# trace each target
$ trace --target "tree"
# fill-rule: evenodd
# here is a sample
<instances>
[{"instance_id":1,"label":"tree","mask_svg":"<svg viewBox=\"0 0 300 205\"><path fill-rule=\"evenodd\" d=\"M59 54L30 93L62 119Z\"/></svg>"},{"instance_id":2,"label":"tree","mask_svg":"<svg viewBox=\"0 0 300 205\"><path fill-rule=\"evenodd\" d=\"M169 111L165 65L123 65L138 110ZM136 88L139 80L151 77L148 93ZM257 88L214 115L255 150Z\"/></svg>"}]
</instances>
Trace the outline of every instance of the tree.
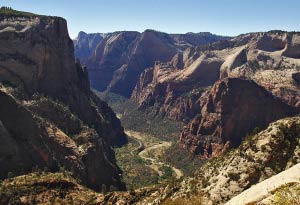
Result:
<instances>
[{"instance_id":1,"label":"tree","mask_svg":"<svg viewBox=\"0 0 300 205\"><path fill-rule=\"evenodd\" d=\"M107 189L105 184L102 184L101 189L102 194L105 194L103 195L107 194Z\"/></svg>"},{"instance_id":2,"label":"tree","mask_svg":"<svg viewBox=\"0 0 300 205\"><path fill-rule=\"evenodd\" d=\"M13 178L13 173L12 172L8 172L7 177L10 181L11 178Z\"/></svg>"},{"instance_id":3,"label":"tree","mask_svg":"<svg viewBox=\"0 0 300 205\"><path fill-rule=\"evenodd\" d=\"M117 191L117 188L115 187L116 186L110 185L109 191L112 192Z\"/></svg>"}]
</instances>

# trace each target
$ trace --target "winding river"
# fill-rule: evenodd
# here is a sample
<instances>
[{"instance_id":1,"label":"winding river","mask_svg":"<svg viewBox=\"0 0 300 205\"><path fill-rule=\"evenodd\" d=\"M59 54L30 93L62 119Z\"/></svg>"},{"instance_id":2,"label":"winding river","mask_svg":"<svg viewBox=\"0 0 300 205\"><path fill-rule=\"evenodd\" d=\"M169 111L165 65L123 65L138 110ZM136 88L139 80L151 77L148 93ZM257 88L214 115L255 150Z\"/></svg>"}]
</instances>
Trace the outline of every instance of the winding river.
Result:
<instances>
[{"instance_id":1,"label":"winding river","mask_svg":"<svg viewBox=\"0 0 300 205\"><path fill-rule=\"evenodd\" d=\"M173 143L165 141L148 142L149 136L143 133L128 130L127 132L126 130L126 134L136 140L139 144L139 146L130 152L133 156L134 152L138 152L138 155L143 159L150 162L148 166L157 172L159 176L162 176L163 174L160 170L161 167L166 166L171 168L176 175L177 180L183 176L183 172L179 169L175 167L165 163L154 157L148 154L151 152L162 152L170 147Z\"/></svg>"}]
</instances>

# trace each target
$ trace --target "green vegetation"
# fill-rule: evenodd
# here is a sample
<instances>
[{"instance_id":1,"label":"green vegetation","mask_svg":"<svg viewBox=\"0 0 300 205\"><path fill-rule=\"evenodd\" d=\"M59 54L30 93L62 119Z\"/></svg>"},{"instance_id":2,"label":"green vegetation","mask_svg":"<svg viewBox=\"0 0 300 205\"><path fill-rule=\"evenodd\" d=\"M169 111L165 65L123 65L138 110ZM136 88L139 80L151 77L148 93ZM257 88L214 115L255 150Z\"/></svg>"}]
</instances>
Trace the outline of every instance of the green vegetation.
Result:
<instances>
[{"instance_id":1,"label":"green vegetation","mask_svg":"<svg viewBox=\"0 0 300 205\"><path fill-rule=\"evenodd\" d=\"M102 194L105 194L103 195L107 194L107 189L105 184L102 184L101 189Z\"/></svg>"},{"instance_id":2,"label":"green vegetation","mask_svg":"<svg viewBox=\"0 0 300 205\"><path fill-rule=\"evenodd\" d=\"M261 130L259 127L255 127L250 133L245 136L247 137L244 137L243 142L242 144L241 142L241 145L246 142L251 142L254 136L258 134Z\"/></svg>"},{"instance_id":3,"label":"green vegetation","mask_svg":"<svg viewBox=\"0 0 300 205\"><path fill-rule=\"evenodd\" d=\"M259 69L261 67L258 61L256 60L252 60L254 61L248 61L247 63L249 66L250 67L253 69Z\"/></svg>"},{"instance_id":4,"label":"green vegetation","mask_svg":"<svg viewBox=\"0 0 300 205\"><path fill-rule=\"evenodd\" d=\"M6 17L34 17L39 16L39 15L32 13L20 11L15 10L10 7L1 7L0 10L0 15Z\"/></svg>"},{"instance_id":5,"label":"green vegetation","mask_svg":"<svg viewBox=\"0 0 300 205\"><path fill-rule=\"evenodd\" d=\"M68 135L72 137L81 132L84 128L85 127L83 122L75 115L71 112L69 107L60 101L58 100L52 99L51 97L47 96L37 93L36 93L31 97L31 101L25 105L28 109L36 115L44 119L50 123L56 126Z\"/></svg>"},{"instance_id":6,"label":"green vegetation","mask_svg":"<svg viewBox=\"0 0 300 205\"><path fill-rule=\"evenodd\" d=\"M94 91L102 100L106 101L109 105L117 114L121 121L123 126L126 130L138 132L147 134L148 135L146 142L144 139L143 144L147 147L156 142L157 143L163 140L168 141L172 141L173 145L165 151L159 152L156 150L151 150L147 153L148 157L158 159L166 164L182 169L184 175L190 175L205 163L199 158L185 150L179 147L176 143L178 139L178 135L183 125L182 123L171 121L160 116L156 116L144 110L139 110L137 104L124 97L111 93L101 93ZM120 148L115 148L117 163L123 171L123 178L129 189L133 189L158 183L158 182L163 183L170 180L174 177L174 173L171 167L165 166L160 167L159 170L163 173L160 178L157 173L148 166L145 165L152 163L144 160L134 152L134 156L130 152L140 145L132 139L130 139L128 144ZM195 91L195 93L203 92L203 88Z\"/></svg>"},{"instance_id":7,"label":"green vegetation","mask_svg":"<svg viewBox=\"0 0 300 205\"><path fill-rule=\"evenodd\" d=\"M274 204L279 205L300 205L300 187L298 183L291 183L283 186L276 190L275 195L275 200Z\"/></svg>"},{"instance_id":8,"label":"green vegetation","mask_svg":"<svg viewBox=\"0 0 300 205\"><path fill-rule=\"evenodd\" d=\"M230 180L234 181L238 181L240 179L240 175L238 173L230 172L229 171L228 176L230 179Z\"/></svg>"},{"instance_id":9,"label":"green vegetation","mask_svg":"<svg viewBox=\"0 0 300 205\"><path fill-rule=\"evenodd\" d=\"M202 205L204 204L203 195L200 193L195 194L197 195L183 197L177 198L173 200L174 199L169 198L165 200L162 204L163 205Z\"/></svg>"},{"instance_id":10,"label":"green vegetation","mask_svg":"<svg viewBox=\"0 0 300 205\"><path fill-rule=\"evenodd\" d=\"M106 94L95 91L95 92L102 100L106 101L109 105L120 118L122 125L125 129L144 133L149 134L156 137L170 141L176 141L178 134L183 126L183 124L179 122L175 122L167 119L161 116L154 116L153 114L142 111L138 109L138 105L128 99L118 95L111 93Z\"/></svg>"},{"instance_id":11,"label":"green vegetation","mask_svg":"<svg viewBox=\"0 0 300 205\"><path fill-rule=\"evenodd\" d=\"M300 134L300 125L298 123L294 122L290 123L292 124L283 124L283 123L279 125L280 133L281 136L285 138L284 139L288 140L292 142L293 142L297 139L295 138L299 138Z\"/></svg>"},{"instance_id":12,"label":"green vegetation","mask_svg":"<svg viewBox=\"0 0 300 205\"><path fill-rule=\"evenodd\" d=\"M130 138L129 137L128 144L123 146L119 148L115 148L116 157L118 166L120 167L123 172L123 179L125 182L127 186L128 190L132 190L138 188L151 185L156 184L158 183L159 177L157 173L145 164L148 163L142 159L137 153L132 153L130 152L139 146L139 144L134 139Z\"/></svg>"},{"instance_id":13,"label":"green vegetation","mask_svg":"<svg viewBox=\"0 0 300 205\"><path fill-rule=\"evenodd\" d=\"M163 179L168 179L172 177L173 177L173 171L171 167L167 166L163 166L159 168L159 172L160 171L164 174L160 177Z\"/></svg>"},{"instance_id":14,"label":"green vegetation","mask_svg":"<svg viewBox=\"0 0 300 205\"><path fill-rule=\"evenodd\" d=\"M178 144L174 144L169 148L168 148L162 156L162 160L174 166L179 168L183 171L184 175L190 175L192 174L203 165L205 161L190 153L185 149L180 148Z\"/></svg>"}]
</instances>

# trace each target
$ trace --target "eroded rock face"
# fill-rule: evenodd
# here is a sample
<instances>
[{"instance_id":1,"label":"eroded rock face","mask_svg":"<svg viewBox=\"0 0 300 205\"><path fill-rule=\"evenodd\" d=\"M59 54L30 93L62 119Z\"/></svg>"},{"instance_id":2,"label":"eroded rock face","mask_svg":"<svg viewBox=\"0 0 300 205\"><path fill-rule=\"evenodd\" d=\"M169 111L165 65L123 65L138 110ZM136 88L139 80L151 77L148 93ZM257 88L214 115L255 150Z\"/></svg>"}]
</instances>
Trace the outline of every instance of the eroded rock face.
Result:
<instances>
[{"instance_id":1,"label":"eroded rock face","mask_svg":"<svg viewBox=\"0 0 300 205\"><path fill-rule=\"evenodd\" d=\"M300 103L299 80L300 59L297 55L297 51L299 44L299 33L276 31L271 31L264 33L254 33L241 35L230 40L221 41L206 45L196 47L188 48L182 53L176 54L168 63L161 63L157 62L152 68L149 68L142 73L134 90L131 98L138 103L141 109L146 109L152 112L162 114L174 120L183 120L188 121L195 116L197 111L196 106L202 108L199 97L206 93L195 91L204 90L208 90L217 80L230 77L254 80L258 84L262 86L276 96L280 98L286 103L295 107L299 107ZM190 96L188 100L183 96Z\"/></svg>"},{"instance_id":2,"label":"eroded rock face","mask_svg":"<svg viewBox=\"0 0 300 205\"><path fill-rule=\"evenodd\" d=\"M200 109L199 105L201 100L200 97L206 90L206 86L202 86L198 83L194 81L187 81L185 82L172 79L172 75L178 71L178 68L170 68L170 64L158 64L152 68L146 69L140 77L140 79L133 92L131 99L139 104L140 109L148 110L148 111L165 116L173 120L188 121L195 116L195 114L199 113Z\"/></svg>"},{"instance_id":3,"label":"eroded rock face","mask_svg":"<svg viewBox=\"0 0 300 205\"><path fill-rule=\"evenodd\" d=\"M126 138L120 122L110 108L90 91L89 80L86 68L82 67L79 61L75 62L73 44L68 34L66 21L61 18L32 15L34 16L0 16L0 81L4 86L4 90L17 90L18 95L11 93L16 99L9 96L6 91L1 93L1 136L3 140L5 149L1 153L1 163L9 164L8 169L2 169L1 178L5 178L9 171L18 174L29 171L36 165L42 168L47 167L53 171L57 171L59 166L63 166L81 179L85 185L96 190L100 190L102 184L123 189L124 185L121 181L111 146L126 143ZM49 99L41 103L43 96ZM61 103L61 107L56 105Z\"/></svg>"},{"instance_id":4,"label":"eroded rock face","mask_svg":"<svg viewBox=\"0 0 300 205\"><path fill-rule=\"evenodd\" d=\"M133 32L118 32L107 34L105 38L99 43L90 57L86 61L86 58L81 58L86 64L89 70L90 77L92 86L96 89L102 91L110 91L129 97L131 94L140 74L147 68L154 65L155 61L169 61L177 52L181 52L187 47L209 43L228 38L214 35L209 33L205 33L171 34L167 34L151 30L147 30L143 33ZM85 44L83 41L81 44Z\"/></svg>"},{"instance_id":5,"label":"eroded rock face","mask_svg":"<svg viewBox=\"0 0 300 205\"><path fill-rule=\"evenodd\" d=\"M227 78L217 82L213 87L207 97L206 102L202 108L201 113L192 120L190 124L185 127L180 136L180 144L184 147L188 149L193 153L198 154L204 158L208 158L220 155L231 147L237 147L245 136L253 131L254 128L264 128L271 122L284 117L297 114L299 111L295 108L286 104L274 96L263 88L252 81L235 78Z\"/></svg>"},{"instance_id":6,"label":"eroded rock face","mask_svg":"<svg viewBox=\"0 0 300 205\"><path fill-rule=\"evenodd\" d=\"M106 35L107 34L99 33L94 33L88 34L82 31L80 31L76 39L73 40L75 53L75 57L81 59L82 64L83 63L86 63L86 59L87 61L89 57L91 57L97 46L103 39Z\"/></svg>"}]
</instances>

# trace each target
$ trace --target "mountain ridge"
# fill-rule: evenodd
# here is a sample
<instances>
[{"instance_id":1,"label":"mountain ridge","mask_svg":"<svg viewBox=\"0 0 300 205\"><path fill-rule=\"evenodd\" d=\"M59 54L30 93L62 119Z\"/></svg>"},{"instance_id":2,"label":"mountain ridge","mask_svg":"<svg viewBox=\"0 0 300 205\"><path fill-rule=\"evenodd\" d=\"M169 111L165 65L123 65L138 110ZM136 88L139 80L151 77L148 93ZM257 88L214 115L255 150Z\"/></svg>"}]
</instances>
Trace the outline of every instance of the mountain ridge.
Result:
<instances>
[{"instance_id":1,"label":"mountain ridge","mask_svg":"<svg viewBox=\"0 0 300 205\"><path fill-rule=\"evenodd\" d=\"M171 34L169 34L149 29L141 33L134 31L122 31L110 33L105 38L98 42L98 45L91 54L92 56L85 58L81 58L81 61L85 63L89 71L91 80L92 87L98 90L103 91L114 92L129 97L141 72L148 67L153 66L156 61L166 61L170 60L172 56L190 46L205 44L222 39L228 39L229 37L218 36L207 32L203 33ZM74 51L79 58L80 49ZM75 42L75 49L77 47L78 42Z\"/></svg>"}]
</instances>

